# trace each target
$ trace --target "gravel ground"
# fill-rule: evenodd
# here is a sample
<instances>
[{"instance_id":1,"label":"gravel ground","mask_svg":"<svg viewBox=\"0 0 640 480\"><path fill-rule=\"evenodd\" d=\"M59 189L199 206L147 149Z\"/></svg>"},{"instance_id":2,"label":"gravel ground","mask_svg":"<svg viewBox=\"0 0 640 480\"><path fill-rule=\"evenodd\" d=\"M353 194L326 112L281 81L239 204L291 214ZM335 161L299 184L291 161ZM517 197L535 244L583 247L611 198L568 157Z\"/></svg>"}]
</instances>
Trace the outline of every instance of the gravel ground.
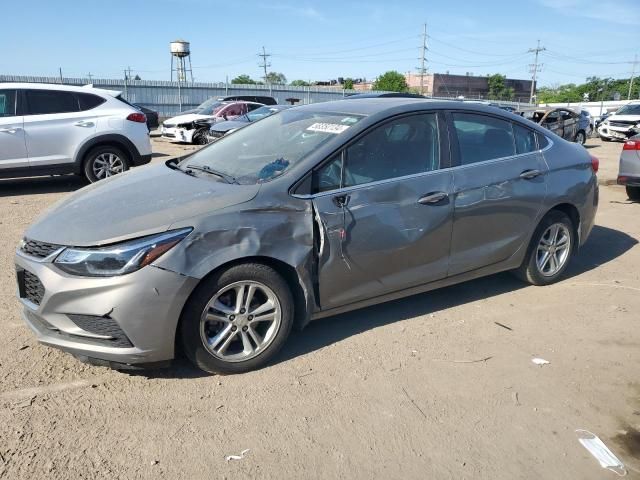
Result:
<instances>
[{"instance_id":1,"label":"gravel ground","mask_svg":"<svg viewBox=\"0 0 640 480\"><path fill-rule=\"evenodd\" d=\"M394 478L589 479L614 478L578 443L575 429L594 431L626 464L630 478L640 478L640 246L640 204L628 203L622 187L602 186L597 224L587 245L574 260L564 281L549 287L528 287L505 273L316 322L300 333L295 333L275 363L260 371L228 377L204 376L180 359L171 369L129 374L81 364L69 355L39 345L21 319L15 292L13 252L24 230L44 208L83 184L72 177L0 181L0 326L4 332L0 352L0 479L199 478ZM590 140L591 151L601 159L601 184L615 178L620 145ZM154 140L158 163L189 149ZM551 363L540 368L530 361L539 356ZM245 452L243 459L226 461L225 457Z\"/></svg>"}]
</instances>

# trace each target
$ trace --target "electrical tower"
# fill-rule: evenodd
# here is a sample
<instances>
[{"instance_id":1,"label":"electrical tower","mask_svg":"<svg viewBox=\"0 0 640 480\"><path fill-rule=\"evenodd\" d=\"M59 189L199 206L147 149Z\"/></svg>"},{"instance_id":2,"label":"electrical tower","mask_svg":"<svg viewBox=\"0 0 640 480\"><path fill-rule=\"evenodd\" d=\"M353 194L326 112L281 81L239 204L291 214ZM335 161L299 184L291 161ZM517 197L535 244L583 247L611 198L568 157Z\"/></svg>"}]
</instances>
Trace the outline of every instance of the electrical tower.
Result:
<instances>
[{"instance_id":1,"label":"electrical tower","mask_svg":"<svg viewBox=\"0 0 640 480\"><path fill-rule=\"evenodd\" d=\"M427 44L427 25L425 22L423 30L421 50L421 55L419 58L421 65L418 69L420 78L420 94L424 96L424 79L427 69L425 65L427 60L426 57L426 53L428 49Z\"/></svg>"},{"instance_id":2,"label":"electrical tower","mask_svg":"<svg viewBox=\"0 0 640 480\"><path fill-rule=\"evenodd\" d=\"M257 55L262 58L262 63L258 67L263 68L264 74L264 80L265 84L268 84L268 73L267 68L271 66L271 64L267 62L268 57L272 56L270 55L272 54L267 54L265 50L265 49L264 45L262 48L262 52Z\"/></svg>"},{"instance_id":3,"label":"electrical tower","mask_svg":"<svg viewBox=\"0 0 640 480\"><path fill-rule=\"evenodd\" d=\"M627 100L631 100L632 90L636 69L636 67L638 63L638 58L637 54L634 56L634 60L632 70L629 87L628 95Z\"/></svg>"},{"instance_id":4,"label":"electrical tower","mask_svg":"<svg viewBox=\"0 0 640 480\"><path fill-rule=\"evenodd\" d=\"M537 42L537 47L533 49L528 50L529 53L535 53L535 57L534 64L530 64L530 73L532 73L532 80L529 103L533 103L534 94L536 86L536 80L537 74L542 66L543 65L538 65L538 59L539 53L547 49L544 47L540 47L540 39Z\"/></svg>"}]
</instances>

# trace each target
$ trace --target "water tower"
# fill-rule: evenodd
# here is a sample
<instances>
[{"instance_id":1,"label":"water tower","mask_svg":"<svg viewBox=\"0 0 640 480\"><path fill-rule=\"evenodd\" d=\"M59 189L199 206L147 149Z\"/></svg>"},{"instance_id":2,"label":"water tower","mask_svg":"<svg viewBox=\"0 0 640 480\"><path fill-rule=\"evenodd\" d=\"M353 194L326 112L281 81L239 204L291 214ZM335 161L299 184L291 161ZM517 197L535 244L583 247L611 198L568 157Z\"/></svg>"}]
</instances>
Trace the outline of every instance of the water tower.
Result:
<instances>
[{"instance_id":1,"label":"water tower","mask_svg":"<svg viewBox=\"0 0 640 480\"><path fill-rule=\"evenodd\" d=\"M170 43L171 63L171 80L173 81L175 72L177 82L186 82L188 75L193 84L193 77L190 53L190 43L184 40L179 39Z\"/></svg>"}]
</instances>

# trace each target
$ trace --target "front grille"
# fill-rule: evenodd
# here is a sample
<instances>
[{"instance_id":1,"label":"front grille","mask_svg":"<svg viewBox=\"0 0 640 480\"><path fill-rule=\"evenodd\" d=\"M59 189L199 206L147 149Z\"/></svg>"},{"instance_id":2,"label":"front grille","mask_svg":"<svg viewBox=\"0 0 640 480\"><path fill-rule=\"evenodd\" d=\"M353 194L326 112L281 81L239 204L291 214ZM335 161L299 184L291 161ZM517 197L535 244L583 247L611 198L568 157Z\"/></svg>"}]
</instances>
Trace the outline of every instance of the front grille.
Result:
<instances>
[{"instance_id":1,"label":"front grille","mask_svg":"<svg viewBox=\"0 0 640 480\"><path fill-rule=\"evenodd\" d=\"M640 122L636 121L610 121L610 126L615 127L624 128L632 126Z\"/></svg>"},{"instance_id":2,"label":"front grille","mask_svg":"<svg viewBox=\"0 0 640 480\"><path fill-rule=\"evenodd\" d=\"M22 280L23 284L20 290L23 294L23 297L36 305L40 305L45 292L44 286L36 275L24 269L22 276Z\"/></svg>"},{"instance_id":3,"label":"front grille","mask_svg":"<svg viewBox=\"0 0 640 480\"><path fill-rule=\"evenodd\" d=\"M61 245L47 243L29 239L24 239L24 243L21 247L21 251L30 256L38 258L46 258L54 252L62 247Z\"/></svg>"},{"instance_id":4,"label":"front grille","mask_svg":"<svg viewBox=\"0 0 640 480\"><path fill-rule=\"evenodd\" d=\"M79 327L85 331L99 335L113 337L109 339L91 339L92 342L97 342L103 345L124 348L132 347L133 345L129 339L119 326L115 320L108 316L101 316L74 314L67 314L68 317Z\"/></svg>"}]
</instances>

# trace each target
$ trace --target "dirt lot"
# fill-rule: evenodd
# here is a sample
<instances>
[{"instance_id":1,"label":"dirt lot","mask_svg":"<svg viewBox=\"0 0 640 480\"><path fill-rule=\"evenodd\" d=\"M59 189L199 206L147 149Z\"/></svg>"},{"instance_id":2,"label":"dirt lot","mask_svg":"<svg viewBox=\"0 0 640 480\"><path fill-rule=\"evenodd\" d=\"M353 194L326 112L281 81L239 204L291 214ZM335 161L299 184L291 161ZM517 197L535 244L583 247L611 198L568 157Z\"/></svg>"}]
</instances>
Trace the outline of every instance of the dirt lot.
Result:
<instances>
[{"instance_id":1,"label":"dirt lot","mask_svg":"<svg viewBox=\"0 0 640 480\"><path fill-rule=\"evenodd\" d=\"M604 470L577 441L575 429L594 431L626 464L630 478L640 478L640 299L640 204L630 204L620 186L602 186L597 224L586 247L576 257L565 280L551 287L526 287L506 273L317 322L294 336L272 366L249 374L225 377L203 376L182 360L170 369L134 375L86 365L61 352L38 345L22 321L16 296L12 254L25 228L42 210L83 183L69 178L0 181L0 326L4 332L0 355L0 479L180 478L184 479L245 478L393 478L590 479L615 478L615 474ZM601 182L615 178L620 144L602 144L590 139L591 151L601 159ZM183 149L156 141L157 150L175 156ZM225 456L248 450L243 459L226 461ZM537 367L530 360L537 355L551 364Z\"/></svg>"}]
</instances>

